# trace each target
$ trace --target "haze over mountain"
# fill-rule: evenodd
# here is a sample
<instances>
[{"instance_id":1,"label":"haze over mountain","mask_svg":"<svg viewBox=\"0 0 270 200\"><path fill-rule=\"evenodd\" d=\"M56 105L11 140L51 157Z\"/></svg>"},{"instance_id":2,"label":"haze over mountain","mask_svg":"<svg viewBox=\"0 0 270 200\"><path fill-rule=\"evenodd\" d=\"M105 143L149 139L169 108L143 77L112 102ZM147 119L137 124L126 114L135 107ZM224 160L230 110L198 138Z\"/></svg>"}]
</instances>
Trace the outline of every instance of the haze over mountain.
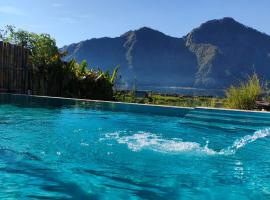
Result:
<instances>
[{"instance_id":1,"label":"haze over mountain","mask_svg":"<svg viewBox=\"0 0 270 200\"><path fill-rule=\"evenodd\" d=\"M103 38L86 40L78 43L65 46L61 49L68 52L66 60L75 58L79 61L86 59L91 66L97 66L104 70L108 69L112 70L116 65L120 65L120 72L122 79L130 85L136 80L138 86L148 85L155 86L180 86L216 88L225 88L232 84L235 84L244 79L255 71L263 80L270 79L270 36L248 27L238 22L231 18L224 18L219 20L211 20L194 29L188 34L182 38L177 38L166 35L156 30L145 27L138 30L128 32L116 38Z\"/></svg>"}]
</instances>

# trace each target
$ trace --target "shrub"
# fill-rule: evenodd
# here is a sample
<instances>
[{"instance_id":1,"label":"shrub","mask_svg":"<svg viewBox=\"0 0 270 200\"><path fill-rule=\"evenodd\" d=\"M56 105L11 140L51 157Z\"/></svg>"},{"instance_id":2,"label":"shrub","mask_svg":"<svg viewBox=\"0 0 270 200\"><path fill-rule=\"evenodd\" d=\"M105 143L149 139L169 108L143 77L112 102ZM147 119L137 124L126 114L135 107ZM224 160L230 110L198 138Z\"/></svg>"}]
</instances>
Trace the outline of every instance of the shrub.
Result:
<instances>
[{"instance_id":1,"label":"shrub","mask_svg":"<svg viewBox=\"0 0 270 200\"><path fill-rule=\"evenodd\" d=\"M262 89L259 78L256 74L253 74L248 80L246 83L241 83L239 87L231 86L226 92L226 97L225 104L226 102L226 107L236 109L244 109L248 110L255 109L256 105L256 101L257 97L261 94L262 90Z\"/></svg>"}]
</instances>

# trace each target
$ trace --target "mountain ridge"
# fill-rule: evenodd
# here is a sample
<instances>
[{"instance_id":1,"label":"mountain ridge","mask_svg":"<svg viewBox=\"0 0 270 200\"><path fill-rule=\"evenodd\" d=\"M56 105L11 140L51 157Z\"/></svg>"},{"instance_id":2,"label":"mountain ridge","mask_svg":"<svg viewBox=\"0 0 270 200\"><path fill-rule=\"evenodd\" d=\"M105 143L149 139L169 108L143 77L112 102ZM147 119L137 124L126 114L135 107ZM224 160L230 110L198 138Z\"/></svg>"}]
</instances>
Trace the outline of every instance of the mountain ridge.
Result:
<instances>
[{"instance_id":1,"label":"mountain ridge","mask_svg":"<svg viewBox=\"0 0 270 200\"><path fill-rule=\"evenodd\" d=\"M147 27L129 31L117 37L106 37L90 39L62 47L61 51L69 51L66 60L75 58L79 61L86 59L91 66L101 66L103 70L110 69L119 64L121 68L120 72L123 81L129 85L133 85L135 80L140 85L167 86L181 86L215 88L225 88L242 80L255 71L263 79L270 79L270 36L240 23L232 18L227 17L222 19L211 20L200 25L182 38L173 37L165 34L157 30Z\"/></svg>"}]
</instances>

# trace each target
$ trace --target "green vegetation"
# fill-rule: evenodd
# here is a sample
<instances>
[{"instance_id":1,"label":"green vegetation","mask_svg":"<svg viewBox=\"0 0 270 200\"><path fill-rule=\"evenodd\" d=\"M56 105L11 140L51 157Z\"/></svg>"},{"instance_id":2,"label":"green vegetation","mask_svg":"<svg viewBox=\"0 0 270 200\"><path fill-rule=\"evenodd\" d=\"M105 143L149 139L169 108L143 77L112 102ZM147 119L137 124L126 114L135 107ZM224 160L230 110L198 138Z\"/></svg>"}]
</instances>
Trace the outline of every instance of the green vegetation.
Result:
<instances>
[{"instance_id":1,"label":"green vegetation","mask_svg":"<svg viewBox=\"0 0 270 200\"><path fill-rule=\"evenodd\" d=\"M122 91L118 91L115 95L115 99L118 101L132 103L154 104L159 105L179 106L184 107L218 107L223 104L221 103L223 102L222 98L203 97L179 96L168 95L156 94L152 94L147 97L135 97L133 91L127 92Z\"/></svg>"},{"instance_id":2,"label":"green vegetation","mask_svg":"<svg viewBox=\"0 0 270 200\"><path fill-rule=\"evenodd\" d=\"M256 100L263 90L258 77L255 73L254 75L250 77L247 83L241 83L239 87L231 86L226 92L226 107L236 109L242 109L251 110L256 108Z\"/></svg>"},{"instance_id":3,"label":"green vegetation","mask_svg":"<svg viewBox=\"0 0 270 200\"><path fill-rule=\"evenodd\" d=\"M251 75L246 83L242 82L239 86L232 86L226 90L226 98L202 97L182 96L154 94L144 97L135 97L134 91L126 92L122 91L118 91L115 95L115 99L118 101L133 103L155 104L162 105L176 106L189 107L225 107L233 109L239 109L252 110L256 109L256 101L263 91L265 91L266 86L262 86L261 82L256 74ZM266 96L264 100L270 102L270 96Z\"/></svg>"},{"instance_id":4,"label":"green vegetation","mask_svg":"<svg viewBox=\"0 0 270 200\"><path fill-rule=\"evenodd\" d=\"M17 30L12 26L6 26L5 29L0 31L0 40L20 46L29 49L30 54L29 65L31 68L30 74L32 82L32 88L30 88L33 94L42 95L59 96L81 98L99 99L110 100L113 98L113 86L117 76L118 66L113 72L111 76L108 71L104 72L100 70L88 69L88 65L86 61L78 63L73 58L70 62L65 62L61 59L67 54L65 53L59 52L56 42L49 34L38 34L29 32L22 30Z\"/></svg>"}]
</instances>

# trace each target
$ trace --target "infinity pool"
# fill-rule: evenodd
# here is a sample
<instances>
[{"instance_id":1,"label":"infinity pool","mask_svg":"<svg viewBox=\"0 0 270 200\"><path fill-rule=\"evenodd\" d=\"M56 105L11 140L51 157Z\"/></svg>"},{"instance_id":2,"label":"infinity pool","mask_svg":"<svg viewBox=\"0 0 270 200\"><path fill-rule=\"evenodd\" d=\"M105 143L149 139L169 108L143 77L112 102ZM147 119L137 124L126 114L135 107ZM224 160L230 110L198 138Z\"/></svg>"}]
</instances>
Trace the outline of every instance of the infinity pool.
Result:
<instances>
[{"instance_id":1,"label":"infinity pool","mask_svg":"<svg viewBox=\"0 0 270 200\"><path fill-rule=\"evenodd\" d=\"M0 199L106 199L110 200L119 199L152 199L156 200L163 199L169 200L180 199L270 199L270 114L264 113L228 111L205 109L200 108L190 109L91 102L19 96L13 95L0 95Z\"/></svg>"}]
</instances>

